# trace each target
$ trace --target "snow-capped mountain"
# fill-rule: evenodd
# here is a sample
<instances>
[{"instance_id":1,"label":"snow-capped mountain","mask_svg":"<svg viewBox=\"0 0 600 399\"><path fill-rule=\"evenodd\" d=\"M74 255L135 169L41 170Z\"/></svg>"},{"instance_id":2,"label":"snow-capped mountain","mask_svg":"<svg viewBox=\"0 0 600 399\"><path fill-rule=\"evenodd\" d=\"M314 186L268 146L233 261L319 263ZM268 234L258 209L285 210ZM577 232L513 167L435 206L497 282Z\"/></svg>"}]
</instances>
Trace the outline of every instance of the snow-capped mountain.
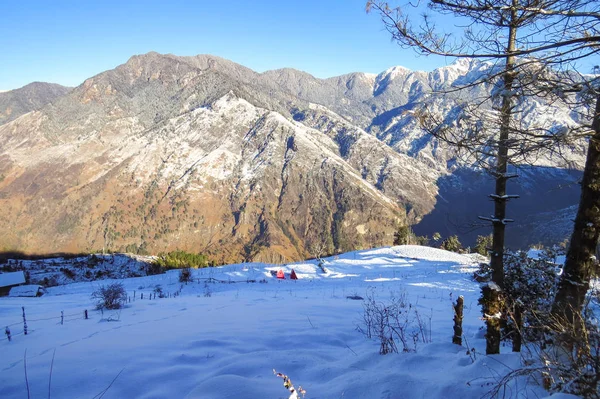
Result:
<instances>
[{"instance_id":1,"label":"snow-capped mountain","mask_svg":"<svg viewBox=\"0 0 600 399\"><path fill-rule=\"evenodd\" d=\"M0 247L34 252L83 251L102 249L157 252L176 248L207 253L221 261L259 260L266 261L288 261L320 253L389 244L398 224L418 222L440 202L437 180L469 165L456 159L456 154L424 133L417 125L414 111L425 106L441 115L450 111L457 97L442 98L430 95L433 89L477 79L489 65L464 61L428 73L411 71L401 67L390 68L378 75L355 73L323 80L289 68L260 74L227 60L211 56L181 57L151 53L132 57L127 63L92 78L41 108L0 125L0 219L5 227L0 235ZM556 104L542 104L530 108L531 121L542 115L553 123L577 123ZM551 200L538 211L552 210ZM461 180L454 188L469 184ZM549 157L543 163L555 166Z\"/></svg>"}]
</instances>

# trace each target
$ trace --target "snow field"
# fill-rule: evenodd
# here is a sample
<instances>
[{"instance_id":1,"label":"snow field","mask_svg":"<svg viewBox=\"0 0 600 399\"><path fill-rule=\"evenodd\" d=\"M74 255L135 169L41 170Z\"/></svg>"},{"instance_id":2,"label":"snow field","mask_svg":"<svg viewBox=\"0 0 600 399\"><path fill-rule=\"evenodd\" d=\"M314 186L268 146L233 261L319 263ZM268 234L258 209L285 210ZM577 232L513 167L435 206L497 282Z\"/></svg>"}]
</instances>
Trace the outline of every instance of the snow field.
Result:
<instances>
[{"instance_id":1,"label":"snow field","mask_svg":"<svg viewBox=\"0 0 600 399\"><path fill-rule=\"evenodd\" d=\"M27 371L32 398L47 398L51 361L55 350L50 394L56 398L92 398L108 388L103 398L254 398L275 399L288 397L281 380L273 375L272 369L282 372L307 391L306 398L324 399L343 398L385 399L416 398L479 398L490 390L490 384L519 364L519 357L506 348L503 354L487 358L477 300L480 288L469 277L475 267L472 258L426 247L404 246L353 252L326 259L327 274L320 272L315 261L287 265L247 264L195 270L194 277L201 280L184 286L180 297L146 300L157 283L167 293L180 289L176 271L161 275L121 280L131 296L136 289L136 299L120 311L105 312L103 316L94 309L90 294L97 287L111 281L79 283L52 288L42 298L0 298L0 327L21 321L21 305L31 320L80 312L81 316L60 325L59 318L29 323L29 336L16 335L11 342L0 340L0 398L26 398L23 358L27 349ZM368 339L355 330L362 316L363 302L346 298L352 295L365 296L369 291L384 303L394 293L405 292L409 301L431 327L431 343L418 343L416 353L378 355L379 343ZM460 294L465 297L464 331L470 346L476 348L474 359L466 353L466 348L451 344L452 328L452 303ZM521 380L511 388L512 397L546 397L541 388ZM280 268L289 273L293 267L301 280L277 280L269 272ZM210 278L236 283L205 284L203 279ZM89 309L90 320L83 320L83 309ZM212 295L206 297L207 285ZM143 291L145 300L138 298Z\"/></svg>"}]
</instances>

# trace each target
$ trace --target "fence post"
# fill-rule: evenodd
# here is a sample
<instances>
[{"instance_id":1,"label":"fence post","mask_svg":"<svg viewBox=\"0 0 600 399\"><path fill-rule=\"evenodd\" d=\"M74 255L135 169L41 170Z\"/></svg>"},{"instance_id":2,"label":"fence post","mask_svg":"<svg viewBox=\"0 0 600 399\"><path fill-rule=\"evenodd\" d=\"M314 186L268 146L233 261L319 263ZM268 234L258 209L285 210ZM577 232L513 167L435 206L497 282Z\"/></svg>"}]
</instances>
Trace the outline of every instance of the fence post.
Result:
<instances>
[{"instance_id":1,"label":"fence post","mask_svg":"<svg viewBox=\"0 0 600 399\"><path fill-rule=\"evenodd\" d=\"M136 292L134 289L133 294L133 301L135 301L136 297Z\"/></svg>"},{"instance_id":2,"label":"fence post","mask_svg":"<svg viewBox=\"0 0 600 399\"><path fill-rule=\"evenodd\" d=\"M454 307L454 333L452 340L453 344L462 345L462 334L463 330L462 328L463 316L464 298L463 296L459 296L456 303L453 307Z\"/></svg>"},{"instance_id":3,"label":"fence post","mask_svg":"<svg viewBox=\"0 0 600 399\"><path fill-rule=\"evenodd\" d=\"M24 326L24 335L27 335L28 333L27 325L26 320L25 309L26 308L22 307L22 314Z\"/></svg>"},{"instance_id":4,"label":"fence post","mask_svg":"<svg viewBox=\"0 0 600 399\"><path fill-rule=\"evenodd\" d=\"M9 327L7 326L5 330L5 335L6 333L9 343L11 340L11 333Z\"/></svg>"},{"instance_id":5,"label":"fence post","mask_svg":"<svg viewBox=\"0 0 600 399\"><path fill-rule=\"evenodd\" d=\"M64 311L61 311L61 325L65 324L64 323Z\"/></svg>"},{"instance_id":6,"label":"fence post","mask_svg":"<svg viewBox=\"0 0 600 399\"><path fill-rule=\"evenodd\" d=\"M84 310L84 317L87 321L88 317L88 310L86 310L88 309Z\"/></svg>"},{"instance_id":7,"label":"fence post","mask_svg":"<svg viewBox=\"0 0 600 399\"><path fill-rule=\"evenodd\" d=\"M143 291L141 294L141 298L143 301Z\"/></svg>"}]
</instances>

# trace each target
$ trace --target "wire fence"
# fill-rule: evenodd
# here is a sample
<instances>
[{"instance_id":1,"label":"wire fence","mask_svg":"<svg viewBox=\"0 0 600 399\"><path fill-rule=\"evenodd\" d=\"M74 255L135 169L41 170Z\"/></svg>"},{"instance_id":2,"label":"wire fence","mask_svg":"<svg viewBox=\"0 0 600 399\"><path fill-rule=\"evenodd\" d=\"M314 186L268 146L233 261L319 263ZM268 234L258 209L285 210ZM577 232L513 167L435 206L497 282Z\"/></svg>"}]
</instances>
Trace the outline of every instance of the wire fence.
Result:
<instances>
[{"instance_id":1,"label":"wire fence","mask_svg":"<svg viewBox=\"0 0 600 399\"><path fill-rule=\"evenodd\" d=\"M54 316L32 318L34 319L27 318L25 307L21 307L22 317L20 321L5 325L4 336L2 339L10 341L16 337L22 335L26 336L40 328L48 326L35 325L38 322L44 322L56 320L55 325L62 325L79 320L87 320L91 318L87 309L82 309L76 312L65 314L63 310L56 312ZM127 295L125 303L135 302L136 300L152 300L178 297L181 292L181 288L177 291L171 293L156 289L150 292L138 291L134 290L132 295ZM93 309L100 311L103 319L112 320L112 316L104 316L106 309L100 308ZM119 312L122 309L112 309Z\"/></svg>"},{"instance_id":2,"label":"wire fence","mask_svg":"<svg viewBox=\"0 0 600 399\"><path fill-rule=\"evenodd\" d=\"M12 339L21 335L28 335L36 330L34 327L40 327L35 325L35 323L53 320L57 320L56 325L64 325L65 322L71 322L77 320L85 320L90 318L87 309L74 313L66 314L61 310L59 315L50 317L41 317L30 319L26 317L25 308L22 306L23 318L21 321L6 325L4 332L4 339L11 341Z\"/></svg>"},{"instance_id":3,"label":"wire fence","mask_svg":"<svg viewBox=\"0 0 600 399\"><path fill-rule=\"evenodd\" d=\"M56 325L62 325L73 322L77 320L86 320L90 318L87 309L83 309L73 313L65 314L64 311L56 312L56 316L40 317L34 319L30 319L26 317L25 307L21 307L22 313L22 320L9 324L5 325L4 335L3 339L10 341L14 338L23 335L28 335L33 332L42 327L34 323L56 320ZM132 294L127 296L126 304L139 300L151 300L169 298L174 298L179 296L184 286L183 283L178 290L174 292L164 292L156 286L154 290L150 292L140 289L139 291L133 290ZM235 280L224 280L211 277L192 278L190 282L210 284L258 283L267 283L266 279L257 280L253 279ZM93 309L99 310L104 318L104 309ZM204 295L210 297L210 291ZM111 315L105 319L111 320Z\"/></svg>"}]
</instances>

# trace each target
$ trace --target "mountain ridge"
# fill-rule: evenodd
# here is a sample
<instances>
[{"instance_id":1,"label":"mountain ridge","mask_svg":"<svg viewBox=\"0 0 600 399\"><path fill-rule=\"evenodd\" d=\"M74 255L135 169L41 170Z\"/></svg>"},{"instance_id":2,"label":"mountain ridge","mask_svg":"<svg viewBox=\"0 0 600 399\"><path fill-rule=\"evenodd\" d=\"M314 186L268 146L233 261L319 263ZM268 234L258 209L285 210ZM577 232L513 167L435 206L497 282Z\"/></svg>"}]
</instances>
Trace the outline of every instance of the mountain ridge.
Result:
<instances>
[{"instance_id":1,"label":"mountain ridge","mask_svg":"<svg viewBox=\"0 0 600 399\"><path fill-rule=\"evenodd\" d=\"M74 251L107 249L155 253L176 248L205 252L222 262L246 260L289 261L325 253L389 244L398 225L418 222L435 208L439 177L454 173L456 154L418 129L413 110L426 104L444 112L451 107L439 99L430 99L432 73L409 71L405 68L391 68L375 76L357 73L322 80L300 71L287 68L259 73L228 60L208 55L188 57L150 53L131 57L126 63L90 78L42 107L0 126L0 219L8 228L0 238L0 249L38 252ZM451 84L472 72L472 64L459 63L436 72Z\"/></svg>"},{"instance_id":2,"label":"mountain ridge","mask_svg":"<svg viewBox=\"0 0 600 399\"><path fill-rule=\"evenodd\" d=\"M52 83L38 82L33 82L20 88L13 90L9 90L0 92L0 125L11 121L28 112L41 108L61 96L69 92L71 88Z\"/></svg>"}]
</instances>

